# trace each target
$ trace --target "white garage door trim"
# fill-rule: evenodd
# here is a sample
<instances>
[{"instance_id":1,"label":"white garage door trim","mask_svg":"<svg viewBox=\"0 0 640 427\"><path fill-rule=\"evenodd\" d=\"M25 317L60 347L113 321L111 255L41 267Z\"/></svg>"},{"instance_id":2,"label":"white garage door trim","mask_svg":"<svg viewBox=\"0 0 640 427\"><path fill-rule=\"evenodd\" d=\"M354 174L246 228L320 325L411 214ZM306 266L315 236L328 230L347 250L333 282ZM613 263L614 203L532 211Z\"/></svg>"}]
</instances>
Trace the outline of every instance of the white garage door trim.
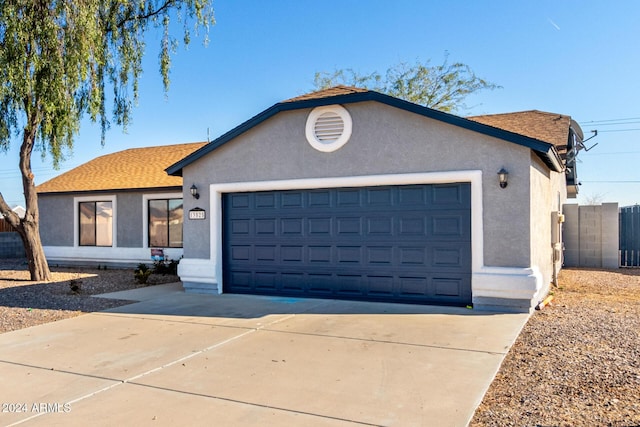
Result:
<instances>
[{"instance_id":1,"label":"white garage door trim","mask_svg":"<svg viewBox=\"0 0 640 427\"><path fill-rule=\"evenodd\" d=\"M472 272L480 271L483 265L482 185L482 172L477 170L441 172L358 176L331 178L323 178L245 182L214 184L210 185L210 210L211 214L210 241L210 251L211 257L209 265L213 264L214 277L209 276L207 281L212 280L217 286L217 293L222 293L223 286L222 279L222 205L221 201L223 193L326 188L351 187L363 187L381 185L435 184L461 182L471 182ZM189 268L190 260L185 261L182 271L186 273Z\"/></svg>"}]
</instances>

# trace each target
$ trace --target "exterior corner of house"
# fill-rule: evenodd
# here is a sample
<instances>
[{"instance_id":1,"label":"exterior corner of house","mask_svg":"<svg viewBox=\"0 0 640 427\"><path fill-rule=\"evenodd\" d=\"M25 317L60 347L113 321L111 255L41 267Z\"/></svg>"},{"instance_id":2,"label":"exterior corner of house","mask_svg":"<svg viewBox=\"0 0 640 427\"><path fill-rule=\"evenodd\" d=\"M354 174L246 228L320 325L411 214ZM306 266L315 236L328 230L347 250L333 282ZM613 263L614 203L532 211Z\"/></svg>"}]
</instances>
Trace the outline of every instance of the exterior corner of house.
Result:
<instances>
[{"instance_id":1,"label":"exterior corner of house","mask_svg":"<svg viewBox=\"0 0 640 427\"><path fill-rule=\"evenodd\" d=\"M215 273L216 269L216 263L208 259L182 258L178 265L178 275L182 281L185 292L189 293L218 294L222 293L221 285Z\"/></svg>"},{"instance_id":2,"label":"exterior corner of house","mask_svg":"<svg viewBox=\"0 0 640 427\"><path fill-rule=\"evenodd\" d=\"M531 312L544 288L543 283L543 276L537 265L527 268L497 267L484 267L479 271L472 273L473 308L483 311L518 312Z\"/></svg>"}]
</instances>

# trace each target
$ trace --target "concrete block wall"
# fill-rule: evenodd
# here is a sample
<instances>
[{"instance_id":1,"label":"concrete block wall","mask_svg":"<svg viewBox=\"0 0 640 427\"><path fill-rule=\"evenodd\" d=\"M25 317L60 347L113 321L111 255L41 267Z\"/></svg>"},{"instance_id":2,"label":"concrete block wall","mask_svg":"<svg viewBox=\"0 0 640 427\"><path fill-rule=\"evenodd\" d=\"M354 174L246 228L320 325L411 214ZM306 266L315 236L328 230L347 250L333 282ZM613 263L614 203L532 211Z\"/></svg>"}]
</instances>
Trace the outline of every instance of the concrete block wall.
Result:
<instances>
[{"instance_id":1,"label":"concrete block wall","mask_svg":"<svg viewBox=\"0 0 640 427\"><path fill-rule=\"evenodd\" d=\"M0 259L13 258L21 258L25 257L25 254L23 244L18 233L14 232L0 232Z\"/></svg>"},{"instance_id":2,"label":"concrete block wall","mask_svg":"<svg viewBox=\"0 0 640 427\"><path fill-rule=\"evenodd\" d=\"M563 206L563 212L565 216L565 221L562 225L562 236L564 244L564 260L563 264L566 266L578 266L580 257L579 244L580 229L579 224L579 205L575 204L568 204Z\"/></svg>"},{"instance_id":3,"label":"concrete block wall","mask_svg":"<svg viewBox=\"0 0 640 427\"><path fill-rule=\"evenodd\" d=\"M602 252L602 267L607 268L619 268L619 209L617 203L603 203L602 206Z\"/></svg>"},{"instance_id":4,"label":"concrete block wall","mask_svg":"<svg viewBox=\"0 0 640 427\"><path fill-rule=\"evenodd\" d=\"M617 203L603 203L602 205L590 206L564 205L565 222L563 226L563 235L565 248L564 257L564 265L568 267L619 268L618 256L619 250L619 220Z\"/></svg>"}]
</instances>

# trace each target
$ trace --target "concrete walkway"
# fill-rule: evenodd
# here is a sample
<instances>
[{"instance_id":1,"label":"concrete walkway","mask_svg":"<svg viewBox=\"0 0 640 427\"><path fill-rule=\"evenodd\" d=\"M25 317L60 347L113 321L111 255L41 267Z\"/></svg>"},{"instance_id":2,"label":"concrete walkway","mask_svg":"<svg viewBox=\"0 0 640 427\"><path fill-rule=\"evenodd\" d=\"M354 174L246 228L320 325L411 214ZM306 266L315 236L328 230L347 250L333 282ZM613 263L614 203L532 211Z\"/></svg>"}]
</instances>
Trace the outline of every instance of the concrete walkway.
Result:
<instances>
[{"instance_id":1,"label":"concrete walkway","mask_svg":"<svg viewBox=\"0 0 640 427\"><path fill-rule=\"evenodd\" d=\"M529 315L479 313L467 309L391 304L231 295L214 296L185 294L178 283L103 295L107 297L141 300L134 304L0 335L0 425L56 426L97 425L318 426L466 426Z\"/></svg>"}]
</instances>

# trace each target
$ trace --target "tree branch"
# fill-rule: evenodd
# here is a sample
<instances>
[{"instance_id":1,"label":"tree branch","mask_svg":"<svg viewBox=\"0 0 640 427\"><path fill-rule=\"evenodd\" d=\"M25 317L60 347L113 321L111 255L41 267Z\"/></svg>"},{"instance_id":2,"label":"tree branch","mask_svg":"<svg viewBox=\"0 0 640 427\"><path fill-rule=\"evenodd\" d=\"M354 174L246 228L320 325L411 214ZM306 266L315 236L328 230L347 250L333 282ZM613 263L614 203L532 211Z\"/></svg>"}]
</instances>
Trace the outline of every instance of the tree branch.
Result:
<instances>
[{"instance_id":1,"label":"tree branch","mask_svg":"<svg viewBox=\"0 0 640 427\"><path fill-rule=\"evenodd\" d=\"M0 212L5 219L14 229L18 229L20 221L19 216L9 207L4 198L1 192L0 194Z\"/></svg>"},{"instance_id":2,"label":"tree branch","mask_svg":"<svg viewBox=\"0 0 640 427\"><path fill-rule=\"evenodd\" d=\"M126 17L121 20L117 25L118 29L123 26L128 22L135 21L142 21L158 15L176 3L176 0L166 0L164 4L154 11L141 15L132 16L132 13L130 9Z\"/></svg>"}]
</instances>

